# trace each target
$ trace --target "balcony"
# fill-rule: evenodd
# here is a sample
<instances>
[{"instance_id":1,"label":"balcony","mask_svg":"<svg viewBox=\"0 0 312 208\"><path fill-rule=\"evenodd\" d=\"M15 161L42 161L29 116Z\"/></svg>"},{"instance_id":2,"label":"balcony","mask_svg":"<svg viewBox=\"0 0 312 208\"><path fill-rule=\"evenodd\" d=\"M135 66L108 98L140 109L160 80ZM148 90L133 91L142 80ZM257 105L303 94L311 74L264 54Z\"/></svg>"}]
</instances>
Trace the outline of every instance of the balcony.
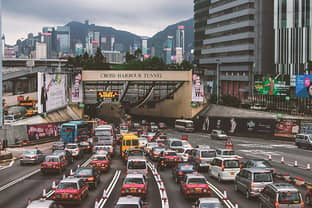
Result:
<instances>
[{"instance_id":1,"label":"balcony","mask_svg":"<svg viewBox=\"0 0 312 208\"><path fill-rule=\"evenodd\" d=\"M214 8L212 8L209 10L210 14L212 14L228 9L242 5L248 3L253 3L256 1L254 0L236 0L238 1L231 2Z\"/></svg>"},{"instance_id":2,"label":"balcony","mask_svg":"<svg viewBox=\"0 0 312 208\"><path fill-rule=\"evenodd\" d=\"M255 21L253 20L249 20L247 21L239 22L231 24L230 24L231 22L230 21L228 25L226 25L214 28L208 29L206 29L205 34L208 35L217 33L222 32L228 31L240 28L249 27L254 27L255 25Z\"/></svg>"},{"instance_id":3,"label":"balcony","mask_svg":"<svg viewBox=\"0 0 312 208\"><path fill-rule=\"evenodd\" d=\"M208 39L204 40L203 44L205 45L210 44L218 43L222 42L226 42L236 40L246 39L255 38L255 33L253 32L245 32L247 33L242 33L231 35L223 36L215 38Z\"/></svg>"},{"instance_id":4,"label":"balcony","mask_svg":"<svg viewBox=\"0 0 312 208\"><path fill-rule=\"evenodd\" d=\"M229 46L224 47L212 48L208 49L204 49L202 50L202 54L210 54L223 53L230 52L243 51L247 51L254 50L255 48L254 44L243 44L239 45Z\"/></svg>"},{"instance_id":5,"label":"balcony","mask_svg":"<svg viewBox=\"0 0 312 208\"><path fill-rule=\"evenodd\" d=\"M247 9L245 9L231 13L220 16L213 18L208 19L207 22L208 26L210 24L218 23L216 22L222 22L224 21L233 19L239 17L249 15L254 15L255 13L255 9L249 8Z\"/></svg>"}]
</instances>

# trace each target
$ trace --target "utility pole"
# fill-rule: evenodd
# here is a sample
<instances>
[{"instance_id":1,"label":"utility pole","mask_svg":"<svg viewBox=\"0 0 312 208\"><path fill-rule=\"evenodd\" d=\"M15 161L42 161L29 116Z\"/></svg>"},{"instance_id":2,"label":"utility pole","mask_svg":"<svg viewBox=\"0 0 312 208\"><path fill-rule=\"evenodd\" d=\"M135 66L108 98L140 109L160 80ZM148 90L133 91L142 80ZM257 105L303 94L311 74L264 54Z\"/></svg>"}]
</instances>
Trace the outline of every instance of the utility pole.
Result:
<instances>
[{"instance_id":1,"label":"utility pole","mask_svg":"<svg viewBox=\"0 0 312 208\"><path fill-rule=\"evenodd\" d=\"M218 59L216 59L217 67L216 77L217 81L216 79L217 89L217 102L215 103L219 104L220 90L220 60Z\"/></svg>"}]
</instances>

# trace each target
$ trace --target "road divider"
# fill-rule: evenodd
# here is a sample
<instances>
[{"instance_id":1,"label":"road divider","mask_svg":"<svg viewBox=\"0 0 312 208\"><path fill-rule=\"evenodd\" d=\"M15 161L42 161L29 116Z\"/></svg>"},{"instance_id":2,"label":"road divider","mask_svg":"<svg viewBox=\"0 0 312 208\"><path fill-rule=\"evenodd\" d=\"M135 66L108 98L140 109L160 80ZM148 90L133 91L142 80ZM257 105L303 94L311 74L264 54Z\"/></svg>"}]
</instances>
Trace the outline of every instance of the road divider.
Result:
<instances>
[{"instance_id":1,"label":"road divider","mask_svg":"<svg viewBox=\"0 0 312 208\"><path fill-rule=\"evenodd\" d=\"M161 179L160 175L154 165L154 164L149 161L147 162L148 166L152 173L153 177L156 182L160 194L161 204L162 205L161 208L169 208L169 201L166 190L164 183L165 182Z\"/></svg>"},{"instance_id":2,"label":"road divider","mask_svg":"<svg viewBox=\"0 0 312 208\"><path fill-rule=\"evenodd\" d=\"M94 208L103 208L109 198L117 183L119 179L121 174L121 170L117 170L116 169L115 174L111 182L107 188L108 189L104 189L102 196L102 198L100 200L96 199Z\"/></svg>"}]
</instances>

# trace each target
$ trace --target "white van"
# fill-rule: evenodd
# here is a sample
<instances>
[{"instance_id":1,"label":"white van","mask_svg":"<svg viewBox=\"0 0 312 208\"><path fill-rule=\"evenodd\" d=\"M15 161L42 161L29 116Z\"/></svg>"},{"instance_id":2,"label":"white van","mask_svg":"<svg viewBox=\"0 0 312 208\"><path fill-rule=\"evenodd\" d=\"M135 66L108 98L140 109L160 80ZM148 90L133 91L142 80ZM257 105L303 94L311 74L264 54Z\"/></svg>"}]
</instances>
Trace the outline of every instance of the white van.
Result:
<instances>
[{"instance_id":1,"label":"white van","mask_svg":"<svg viewBox=\"0 0 312 208\"><path fill-rule=\"evenodd\" d=\"M194 130L194 124L192 120L187 120L179 119L175 121L175 129L179 130L180 131L189 132L193 132Z\"/></svg>"},{"instance_id":2,"label":"white van","mask_svg":"<svg viewBox=\"0 0 312 208\"><path fill-rule=\"evenodd\" d=\"M147 161L145 157L141 156L130 156L128 157L127 166L127 174L144 174L142 175L147 176L148 174L148 170Z\"/></svg>"},{"instance_id":3,"label":"white van","mask_svg":"<svg viewBox=\"0 0 312 208\"><path fill-rule=\"evenodd\" d=\"M99 144L108 145L113 145L114 139L114 134L113 127L110 125L100 125L95 128L95 138L97 139L97 143Z\"/></svg>"},{"instance_id":4,"label":"white van","mask_svg":"<svg viewBox=\"0 0 312 208\"><path fill-rule=\"evenodd\" d=\"M236 158L227 158L215 157L209 165L208 175L211 177L217 178L220 183L223 181L234 181L236 176L240 171L240 163L238 159Z\"/></svg>"}]
</instances>

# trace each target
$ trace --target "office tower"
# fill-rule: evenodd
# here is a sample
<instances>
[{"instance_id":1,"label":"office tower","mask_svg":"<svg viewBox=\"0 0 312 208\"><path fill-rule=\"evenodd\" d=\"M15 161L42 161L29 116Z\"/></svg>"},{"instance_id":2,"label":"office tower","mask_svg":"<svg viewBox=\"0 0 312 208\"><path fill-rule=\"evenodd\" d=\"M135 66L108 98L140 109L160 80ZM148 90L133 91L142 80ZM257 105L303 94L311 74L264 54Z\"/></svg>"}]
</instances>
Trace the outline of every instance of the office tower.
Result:
<instances>
[{"instance_id":1,"label":"office tower","mask_svg":"<svg viewBox=\"0 0 312 208\"><path fill-rule=\"evenodd\" d=\"M81 43L76 43L75 46L75 55L78 56L83 55L84 51L83 53L83 44Z\"/></svg>"},{"instance_id":2,"label":"office tower","mask_svg":"<svg viewBox=\"0 0 312 208\"><path fill-rule=\"evenodd\" d=\"M172 59L172 55L173 41L173 36L168 36L167 40L166 41L164 50L165 54L165 63L167 64L171 64L172 62L171 57Z\"/></svg>"},{"instance_id":3,"label":"office tower","mask_svg":"<svg viewBox=\"0 0 312 208\"><path fill-rule=\"evenodd\" d=\"M55 30L56 35L57 45L57 52L63 54L69 54L70 52L70 27L64 26L60 26L56 27L56 32Z\"/></svg>"},{"instance_id":4,"label":"office tower","mask_svg":"<svg viewBox=\"0 0 312 208\"><path fill-rule=\"evenodd\" d=\"M45 59L49 58L47 56L47 43L44 43L36 42L36 59Z\"/></svg>"},{"instance_id":5,"label":"office tower","mask_svg":"<svg viewBox=\"0 0 312 208\"><path fill-rule=\"evenodd\" d=\"M43 27L43 29L41 35L41 41L42 43L46 43L47 54L47 58L53 58L53 57L55 50L56 49L54 28L52 27Z\"/></svg>"},{"instance_id":6,"label":"office tower","mask_svg":"<svg viewBox=\"0 0 312 208\"><path fill-rule=\"evenodd\" d=\"M182 58L184 57L185 53L185 35L184 28L186 28L182 25L181 25L177 27L176 34L176 48L181 48L182 50ZM179 58L181 58L180 56Z\"/></svg>"},{"instance_id":7,"label":"office tower","mask_svg":"<svg viewBox=\"0 0 312 208\"><path fill-rule=\"evenodd\" d=\"M142 53L143 57L145 55L147 55L147 38L142 38Z\"/></svg>"}]
</instances>

